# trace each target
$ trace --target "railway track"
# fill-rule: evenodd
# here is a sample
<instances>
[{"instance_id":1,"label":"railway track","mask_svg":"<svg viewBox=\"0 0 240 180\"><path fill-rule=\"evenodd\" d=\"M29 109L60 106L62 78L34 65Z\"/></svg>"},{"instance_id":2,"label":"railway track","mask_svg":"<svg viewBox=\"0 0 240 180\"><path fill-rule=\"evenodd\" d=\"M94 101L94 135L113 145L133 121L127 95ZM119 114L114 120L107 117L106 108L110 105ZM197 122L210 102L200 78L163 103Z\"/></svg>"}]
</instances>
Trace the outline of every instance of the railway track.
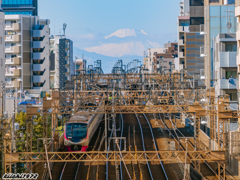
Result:
<instances>
[{"instance_id":1,"label":"railway track","mask_svg":"<svg viewBox=\"0 0 240 180\"><path fill-rule=\"evenodd\" d=\"M173 130L171 130L166 126L165 121L164 123L160 114L159 115L160 119L164 125L165 127L174 139L177 144L180 143L180 147L184 152L186 149L186 144L185 140L182 139L180 142L178 140L179 138L183 138L185 137L183 133L178 129L171 119L171 116L167 114L167 116L171 123L173 128ZM203 164L202 162L200 166L201 176L202 176L206 179L213 180L218 179L218 178L217 174L209 164L208 164L205 160ZM189 139L187 143L188 143L188 149L192 150L196 149L195 148L194 144L193 139Z\"/></svg>"},{"instance_id":2,"label":"railway track","mask_svg":"<svg viewBox=\"0 0 240 180\"><path fill-rule=\"evenodd\" d=\"M137 115L136 113L136 118L137 118L140 129L142 142L142 146L144 151L150 151L154 150L158 151L158 149L153 132L151 125L148 119L145 114L141 115ZM148 169L149 171L150 179L166 179L168 180L168 177L166 173L165 169L161 160L160 156L158 154L159 163L157 163L147 162Z\"/></svg>"}]
</instances>

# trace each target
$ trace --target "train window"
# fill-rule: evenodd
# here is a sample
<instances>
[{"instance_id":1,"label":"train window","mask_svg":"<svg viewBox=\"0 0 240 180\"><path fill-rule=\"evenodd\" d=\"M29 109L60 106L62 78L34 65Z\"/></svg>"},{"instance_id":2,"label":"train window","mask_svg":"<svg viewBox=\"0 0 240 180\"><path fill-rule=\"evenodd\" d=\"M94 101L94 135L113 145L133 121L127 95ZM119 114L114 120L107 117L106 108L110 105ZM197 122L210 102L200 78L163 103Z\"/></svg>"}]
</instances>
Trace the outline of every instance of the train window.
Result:
<instances>
[{"instance_id":1,"label":"train window","mask_svg":"<svg viewBox=\"0 0 240 180\"><path fill-rule=\"evenodd\" d=\"M66 134L67 138L72 138L72 125L70 124L68 124L66 128Z\"/></svg>"},{"instance_id":2,"label":"train window","mask_svg":"<svg viewBox=\"0 0 240 180\"><path fill-rule=\"evenodd\" d=\"M74 138L78 138L82 139L86 137L87 135L87 126L84 124L73 124L73 136Z\"/></svg>"}]
</instances>

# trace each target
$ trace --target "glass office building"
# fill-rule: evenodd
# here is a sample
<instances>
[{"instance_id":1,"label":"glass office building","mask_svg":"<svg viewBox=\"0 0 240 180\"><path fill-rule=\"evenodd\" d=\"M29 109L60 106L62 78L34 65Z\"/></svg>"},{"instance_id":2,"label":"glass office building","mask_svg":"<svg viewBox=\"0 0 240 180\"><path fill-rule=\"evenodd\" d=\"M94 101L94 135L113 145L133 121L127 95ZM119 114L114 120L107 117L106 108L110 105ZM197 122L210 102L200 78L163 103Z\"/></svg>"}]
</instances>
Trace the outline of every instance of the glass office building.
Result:
<instances>
[{"instance_id":1,"label":"glass office building","mask_svg":"<svg viewBox=\"0 0 240 180\"><path fill-rule=\"evenodd\" d=\"M2 0L2 9L5 13L6 15L13 14L17 14L28 15L37 16L38 14L38 5L37 0Z\"/></svg>"}]
</instances>

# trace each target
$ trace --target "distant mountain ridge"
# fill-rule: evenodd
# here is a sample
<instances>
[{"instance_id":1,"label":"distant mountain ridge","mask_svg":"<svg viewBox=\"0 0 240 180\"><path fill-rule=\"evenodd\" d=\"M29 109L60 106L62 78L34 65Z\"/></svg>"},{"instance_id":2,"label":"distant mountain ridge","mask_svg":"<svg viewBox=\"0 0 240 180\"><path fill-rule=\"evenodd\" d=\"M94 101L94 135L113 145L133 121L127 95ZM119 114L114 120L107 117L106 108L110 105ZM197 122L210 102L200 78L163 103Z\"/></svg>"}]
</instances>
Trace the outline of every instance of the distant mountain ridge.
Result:
<instances>
[{"instance_id":1,"label":"distant mountain ridge","mask_svg":"<svg viewBox=\"0 0 240 180\"><path fill-rule=\"evenodd\" d=\"M107 36L106 36L104 41L101 45L89 47L88 47L83 50L90 52L95 52L95 53L107 56L116 57L129 56L127 55L134 56L143 56L144 51L145 51L149 48L156 48L160 47L160 44L156 42L150 40L149 36L148 35L144 30L138 29L119 29L113 33Z\"/></svg>"}]
</instances>

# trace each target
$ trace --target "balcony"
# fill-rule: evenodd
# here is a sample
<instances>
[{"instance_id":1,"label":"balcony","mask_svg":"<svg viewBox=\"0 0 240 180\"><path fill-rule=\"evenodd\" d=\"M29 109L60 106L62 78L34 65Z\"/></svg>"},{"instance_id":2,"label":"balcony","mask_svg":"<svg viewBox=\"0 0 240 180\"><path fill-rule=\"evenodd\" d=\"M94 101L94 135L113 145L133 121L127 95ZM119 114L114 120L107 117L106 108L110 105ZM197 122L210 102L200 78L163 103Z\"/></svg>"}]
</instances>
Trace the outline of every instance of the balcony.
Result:
<instances>
[{"instance_id":1,"label":"balcony","mask_svg":"<svg viewBox=\"0 0 240 180\"><path fill-rule=\"evenodd\" d=\"M14 65L21 65L21 57L16 57L12 58L6 58L5 64Z\"/></svg>"},{"instance_id":2,"label":"balcony","mask_svg":"<svg viewBox=\"0 0 240 180\"><path fill-rule=\"evenodd\" d=\"M65 48L67 49L71 48L70 47L69 43L66 43Z\"/></svg>"},{"instance_id":3,"label":"balcony","mask_svg":"<svg viewBox=\"0 0 240 180\"><path fill-rule=\"evenodd\" d=\"M18 54L22 53L21 52L21 46L6 46L5 49L5 53Z\"/></svg>"},{"instance_id":4,"label":"balcony","mask_svg":"<svg viewBox=\"0 0 240 180\"><path fill-rule=\"evenodd\" d=\"M44 36L49 34L49 30L48 26L42 25L34 28L36 29L34 30L33 31L33 37L44 37Z\"/></svg>"},{"instance_id":5,"label":"balcony","mask_svg":"<svg viewBox=\"0 0 240 180\"><path fill-rule=\"evenodd\" d=\"M17 77L21 77L21 69L14 69L14 76Z\"/></svg>"},{"instance_id":6,"label":"balcony","mask_svg":"<svg viewBox=\"0 0 240 180\"><path fill-rule=\"evenodd\" d=\"M6 35L5 38L5 42L14 42L14 43L22 41L21 40L21 35Z\"/></svg>"},{"instance_id":7,"label":"balcony","mask_svg":"<svg viewBox=\"0 0 240 180\"><path fill-rule=\"evenodd\" d=\"M240 6L236 6L235 9L235 16L240 16ZM237 0L236 3L239 3Z\"/></svg>"},{"instance_id":8,"label":"balcony","mask_svg":"<svg viewBox=\"0 0 240 180\"><path fill-rule=\"evenodd\" d=\"M200 34L203 35L207 34L205 25L203 24L201 24L200 27Z\"/></svg>"},{"instance_id":9,"label":"balcony","mask_svg":"<svg viewBox=\"0 0 240 180\"><path fill-rule=\"evenodd\" d=\"M13 64L16 65L21 65L21 57L14 57L13 60Z\"/></svg>"},{"instance_id":10,"label":"balcony","mask_svg":"<svg viewBox=\"0 0 240 180\"><path fill-rule=\"evenodd\" d=\"M33 64L33 71L44 71L44 66L41 64Z\"/></svg>"},{"instance_id":11,"label":"balcony","mask_svg":"<svg viewBox=\"0 0 240 180\"><path fill-rule=\"evenodd\" d=\"M33 52L33 59L35 60L44 59L45 57L45 53L43 52Z\"/></svg>"},{"instance_id":12,"label":"balcony","mask_svg":"<svg viewBox=\"0 0 240 180\"><path fill-rule=\"evenodd\" d=\"M180 58L184 58L185 57L185 53L183 52L179 52L178 57Z\"/></svg>"},{"instance_id":13,"label":"balcony","mask_svg":"<svg viewBox=\"0 0 240 180\"><path fill-rule=\"evenodd\" d=\"M179 39L179 45L182 46L184 45L184 39Z\"/></svg>"},{"instance_id":14,"label":"balcony","mask_svg":"<svg viewBox=\"0 0 240 180\"><path fill-rule=\"evenodd\" d=\"M44 76L42 75L34 75L33 78L33 83L43 83L45 80Z\"/></svg>"},{"instance_id":15,"label":"balcony","mask_svg":"<svg viewBox=\"0 0 240 180\"><path fill-rule=\"evenodd\" d=\"M12 25L13 29L13 31L20 31L21 29L21 24L19 23L13 23L13 27Z\"/></svg>"},{"instance_id":16,"label":"balcony","mask_svg":"<svg viewBox=\"0 0 240 180\"><path fill-rule=\"evenodd\" d=\"M14 76L14 70L16 69L12 68L6 68L5 71L5 76Z\"/></svg>"},{"instance_id":17,"label":"balcony","mask_svg":"<svg viewBox=\"0 0 240 180\"><path fill-rule=\"evenodd\" d=\"M14 88L20 88L21 84L21 81L18 81L16 80L12 83L14 84Z\"/></svg>"},{"instance_id":18,"label":"balcony","mask_svg":"<svg viewBox=\"0 0 240 180\"><path fill-rule=\"evenodd\" d=\"M230 109L230 110L235 111L239 110L238 109L238 102L234 101L230 101L229 105Z\"/></svg>"},{"instance_id":19,"label":"balcony","mask_svg":"<svg viewBox=\"0 0 240 180\"><path fill-rule=\"evenodd\" d=\"M6 88L12 88L14 85L13 81L5 81L5 84Z\"/></svg>"},{"instance_id":20,"label":"balcony","mask_svg":"<svg viewBox=\"0 0 240 180\"><path fill-rule=\"evenodd\" d=\"M221 68L226 67L237 67L236 60L237 52L220 52L219 55L220 62L220 66Z\"/></svg>"},{"instance_id":21,"label":"balcony","mask_svg":"<svg viewBox=\"0 0 240 180\"><path fill-rule=\"evenodd\" d=\"M13 58L6 58L5 63L7 65L11 65L15 62L13 62Z\"/></svg>"},{"instance_id":22,"label":"balcony","mask_svg":"<svg viewBox=\"0 0 240 180\"><path fill-rule=\"evenodd\" d=\"M220 79L220 89L237 89L237 79L236 79L230 78L232 79Z\"/></svg>"},{"instance_id":23,"label":"balcony","mask_svg":"<svg viewBox=\"0 0 240 180\"><path fill-rule=\"evenodd\" d=\"M41 41L33 41L33 48L44 48L45 46L45 42Z\"/></svg>"},{"instance_id":24,"label":"balcony","mask_svg":"<svg viewBox=\"0 0 240 180\"><path fill-rule=\"evenodd\" d=\"M201 47L200 48L200 57L206 57L207 55L207 48L203 46Z\"/></svg>"},{"instance_id":25,"label":"balcony","mask_svg":"<svg viewBox=\"0 0 240 180\"><path fill-rule=\"evenodd\" d=\"M5 26L5 30L7 30L20 31L21 29L21 24L19 23L12 23L14 24L10 24Z\"/></svg>"},{"instance_id":26,"label":"balcony","mask_svg":"<svg viewBox=\"0 0 240 180\"><path fill-rule=\"evenodd\" d=\"M189 32L189 26L179 26L178 29L179 34L181 32Z\"/></svg>"},{"instance_id":27,"label":"balcony","mask_svg":"<svg viewBox=\"0 0 240 180\"><path fill-rule=\"evenodd\" d=\"M68 52L66 52L65 55L67 57L69 57L70 53Z\"/></svg>"},{"instance_id":28,"label":"balcony","mask_svg":"<svg viewBox=\"0 0 240 180\"><path fill-rule=\"evenodd\" d=\"M237 27L236 36L236 40L240 40L240 23L238 23Z\"/></svg>"}]
</instances>

